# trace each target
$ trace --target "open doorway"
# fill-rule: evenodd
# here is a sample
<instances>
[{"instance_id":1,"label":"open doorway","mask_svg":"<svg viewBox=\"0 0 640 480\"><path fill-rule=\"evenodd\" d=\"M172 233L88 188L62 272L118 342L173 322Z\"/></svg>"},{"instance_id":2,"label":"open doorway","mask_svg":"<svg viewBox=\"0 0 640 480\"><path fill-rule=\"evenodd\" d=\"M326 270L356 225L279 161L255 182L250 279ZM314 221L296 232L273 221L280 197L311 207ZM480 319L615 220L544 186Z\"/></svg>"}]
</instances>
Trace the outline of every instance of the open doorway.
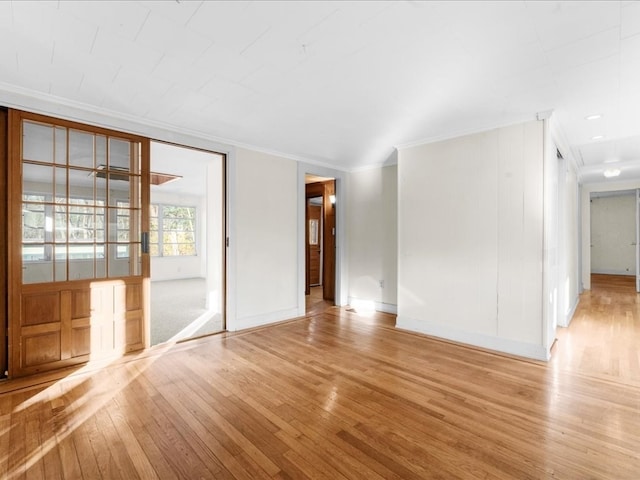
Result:
<instances>
[{"instance_id":1,"label":"open doorway","mask_svg":"<svg viewBox=\"0 0 640 480\"><path fill-rule=\"evenodd\" d=\"M158 142L151 142L151 196L149 246L151 257L151 288L150 345L178 341L219 332L225 330L224 313L224 155Z\"/></svg>"},{"instance_id":2,"label":"open doorway","mask_svg":"<svg viewBox=\"0 0 640 480\"><path fill-rule=\"evenodd\" d=\"M324 303L328 305L333 305L335 301L335 249L336 245L335 186L335 179L310 175L305 175L305 222L306 226L305 239L305 290L307 310L312 306Z\"/></svg>"},{"instance_id":3,"label":"open doorway","mask_svg":"<svg viewBox=\"0 0 640 480\"><path fill-rule=\"evenodd\" d=\"M636 278L637 274L637 227L636 223L637 209L637 194L635 190L604 192L592 192L590 200L591 230L591 274L626 276Z\"/></svg>"}]
</instances>

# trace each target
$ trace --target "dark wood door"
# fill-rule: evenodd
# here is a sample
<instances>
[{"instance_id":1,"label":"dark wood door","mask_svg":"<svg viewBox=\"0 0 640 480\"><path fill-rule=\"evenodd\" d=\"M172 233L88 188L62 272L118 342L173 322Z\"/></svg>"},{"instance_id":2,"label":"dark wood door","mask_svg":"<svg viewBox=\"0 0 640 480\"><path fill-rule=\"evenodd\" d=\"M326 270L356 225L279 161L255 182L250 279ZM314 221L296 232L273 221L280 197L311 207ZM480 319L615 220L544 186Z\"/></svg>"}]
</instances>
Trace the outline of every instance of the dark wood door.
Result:
<instances>
[{"instance_id":1,"label":"dark wood door","mask_svg":"<svg viewBox=\"0 0 640 480\"><path fill-rule=\"evenodd\" d=\"M149 143L148 139L22 112L9 111L9 280L10 342L9 375L17 377L83 363L144 348L148 343L148 317L149 259L142 242L142 232L148 232L149 178Z\"/></svg>"}]
</instances>

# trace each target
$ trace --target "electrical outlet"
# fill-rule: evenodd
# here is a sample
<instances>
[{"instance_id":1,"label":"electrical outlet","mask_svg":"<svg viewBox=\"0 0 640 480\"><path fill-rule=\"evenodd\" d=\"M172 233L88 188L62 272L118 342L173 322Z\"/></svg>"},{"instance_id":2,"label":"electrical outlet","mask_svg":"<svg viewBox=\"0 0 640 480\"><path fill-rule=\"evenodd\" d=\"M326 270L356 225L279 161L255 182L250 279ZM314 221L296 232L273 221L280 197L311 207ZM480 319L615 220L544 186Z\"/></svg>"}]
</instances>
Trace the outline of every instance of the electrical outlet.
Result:
<instances>
[{"instance_id":1,"label":"electrical outlet","mask_svg":"<svg viewBox=\"0 0 640 480\"><path fill-rule=\"evenodd\" d=\"M384 280L380 280L379 283L380 288L384 288Z\"/></svg>"}]
</instances>

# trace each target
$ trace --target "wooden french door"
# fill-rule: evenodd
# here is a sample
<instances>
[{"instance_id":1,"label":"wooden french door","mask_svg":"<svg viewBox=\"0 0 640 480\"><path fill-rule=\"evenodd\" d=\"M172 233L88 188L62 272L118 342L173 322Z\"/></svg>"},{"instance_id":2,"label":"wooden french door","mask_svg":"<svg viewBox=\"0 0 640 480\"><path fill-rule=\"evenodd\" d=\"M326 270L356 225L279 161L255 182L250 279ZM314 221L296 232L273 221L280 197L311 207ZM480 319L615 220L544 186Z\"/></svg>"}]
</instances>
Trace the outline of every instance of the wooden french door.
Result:
<instances>
[{"instance_id":1,"label":"wooden french door","mask_svg":"<svg viewBox=\"0 0 640 480\"><path fill-rule=\"evenodd\" d=\"M9 210L9 309L10 315L9 376L16 377L78 364L144 348L148 343L149 260L147 243L149 192L149 142L146 138L18 111L9 111Z\"/></svg>"}]
</instances>

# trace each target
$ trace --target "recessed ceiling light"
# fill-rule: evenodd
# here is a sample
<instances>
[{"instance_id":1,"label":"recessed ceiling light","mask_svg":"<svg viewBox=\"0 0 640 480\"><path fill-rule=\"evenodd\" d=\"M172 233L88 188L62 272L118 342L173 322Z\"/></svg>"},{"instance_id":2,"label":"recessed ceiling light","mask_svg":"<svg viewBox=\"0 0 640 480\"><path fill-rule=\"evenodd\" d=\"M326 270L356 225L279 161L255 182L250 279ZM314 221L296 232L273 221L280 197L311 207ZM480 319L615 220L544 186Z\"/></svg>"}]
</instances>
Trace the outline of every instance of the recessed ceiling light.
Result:
<instances>
[{"instance_id":1,"label":"recessed ceiling light","mask_svg":"<svg viewBox=\"0 0 640 480\"><path fill-rule=\"evenodd\" d=\"M610 178L619 176L621 172L620 169L607 169L603 173L606 178Z\"/></svg>"},{"instance_id":2,"label":"recessed ceiling light","mask_svg":"<svg viewBox=\"0 0 640 480\"><path fill-rule=\"evenodd\" d=\"M602 114L593 114L585 117L586 120L594 120L602 118Z\"/></svg>"},{"instance_id":3,"label":"recessed ceiling light","mask_svg":"<svg viewBox=\"0 0 640 480\"><path fill-rule=\"evenodd\" d=\"M604 138L604 135L597 135L592 137L592 140L600 140Z\"/></svg>"}]
</instances>

